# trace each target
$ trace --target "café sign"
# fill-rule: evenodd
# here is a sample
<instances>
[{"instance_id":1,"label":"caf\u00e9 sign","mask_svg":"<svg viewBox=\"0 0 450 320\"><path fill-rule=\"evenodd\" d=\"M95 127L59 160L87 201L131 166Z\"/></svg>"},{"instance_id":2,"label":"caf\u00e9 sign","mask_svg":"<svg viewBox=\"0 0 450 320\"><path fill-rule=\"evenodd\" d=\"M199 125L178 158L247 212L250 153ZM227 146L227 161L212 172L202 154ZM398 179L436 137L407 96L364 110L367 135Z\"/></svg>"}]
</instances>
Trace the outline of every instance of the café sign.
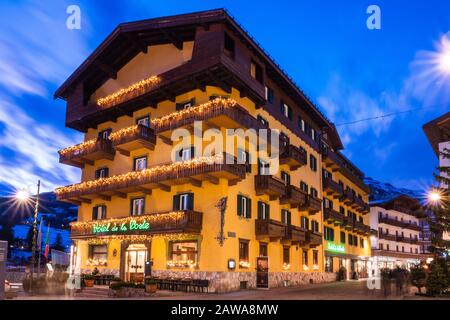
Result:
<instances>
[{"instance_id":1,"label":"caf\u00e9 sign","mask_svg":"<svg viewBox=\"0 0 450 320\"><path fill-rule=\"evenodd\" d=\"M328 242L327 246L327 250L332 252L341 253L345 253L345 247L344 245L340 245L330 242Z\"/></svg>"},{"instance_id":2,"label":"caf\u00e9 sign","mask_svg":"<svg viewBox=\"0 0 450 320\"><path fill-rule=\"evenodd\" d=\"M112 234L125 233L131 231L146 231L150 230L150 223L146 220L138 222L132 219L128 221L120 223L113 222L97 223L93 225L92 230L93 234Z\"/></svg>"}]
</instances>

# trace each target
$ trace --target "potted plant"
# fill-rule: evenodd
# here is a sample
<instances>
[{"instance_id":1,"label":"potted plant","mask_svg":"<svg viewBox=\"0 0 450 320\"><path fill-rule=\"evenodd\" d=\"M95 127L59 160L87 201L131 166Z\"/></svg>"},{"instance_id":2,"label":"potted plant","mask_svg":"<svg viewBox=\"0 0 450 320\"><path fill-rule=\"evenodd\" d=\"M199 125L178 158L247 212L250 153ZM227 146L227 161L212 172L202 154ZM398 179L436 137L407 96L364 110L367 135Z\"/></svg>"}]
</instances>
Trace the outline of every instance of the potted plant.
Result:
<instances>
[{"instance_id":1,"label":"potted plant","mask_svg":"<svg viewBox=\"0 0 450 320\"><path fill-rule=\"evenodd\" d=\"M155 293L157 290L157 283L155 279L151 278L147 278L146 280L145 278L145 291L149 293Z\"/></svg>"},{"instance_id":2,"label":"potted plant","mask_svg":"<svg viewBox=\"0 0 450 320\"><path fill-rule=\"evenodd\" d=\"M84 278L84 282L87 288L88 287L92 287L94 286L94 282L95 278L93 275L85 275Z\"/></svg>"}]
</instances>

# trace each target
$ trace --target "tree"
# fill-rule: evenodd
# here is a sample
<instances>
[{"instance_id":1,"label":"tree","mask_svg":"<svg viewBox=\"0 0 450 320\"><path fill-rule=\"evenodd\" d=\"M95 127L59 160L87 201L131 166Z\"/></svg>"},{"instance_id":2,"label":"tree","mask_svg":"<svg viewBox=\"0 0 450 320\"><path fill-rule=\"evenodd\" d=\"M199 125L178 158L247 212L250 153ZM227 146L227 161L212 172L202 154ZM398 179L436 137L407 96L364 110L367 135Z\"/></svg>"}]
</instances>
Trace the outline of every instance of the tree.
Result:
<instances>
[{"instance_id":1,"label":"tree","mask_svg":"<svg viewBox=\"0 0 450 320\"><path fill-rule=\"evenodd\" d=\"M425 270L422 265L418 264L413 266L410 268L411 278L411 284L418 288L418 292L421 293L421 288L425 286L426 282L426 274Z\"/></svg>"},{"instance_id":2,"label":"tree","mask_svg":"<svg viewBox=\"0 0 450 320\"><path fill-rule=\"evenodd\" d=\"M56 237L55 243L53 244L52 249L58 250L61 251L65 251L65 246L64 248L62 237L60 233L58 233Z\"/></svg>"},{"instance_id":3,"label":"tree","mask_svg":"<svg viewBox=\"0 0 450 320\"><path fill-rule=\"evenodd\" d=\"M26 238L26 243L28 247L30 250L31 252L33 249L33 239L34 235L33 226L30 226L30 227L27 233Z\"/></svg>"},{"instance_id":4,"label":"tree","mask_svg":"<svg viewBox=\"0 0 450 320\"><path fill-rule=\"evenodd\" d=\"M14 234L12 230L12 228L5 226L0 225L0 240L9 242L8 243L8 245L12 245L12 244L14 240ZM11 250L8 250L8 254L7 255L9 259L11 256Z\"/></svg>"},{"instance_id":5,"label":"tree","mask_svg":"<svg viewBox=\"0 0 450 320\"><path fill-rule=\"evenodd\" d=\"M449 285L448 269L446 261L443 259L435 259L430 265L430 273L427 279L426 284L427 294L432 295L439 295L446 291Z\"/></svg>"}]
</instances>

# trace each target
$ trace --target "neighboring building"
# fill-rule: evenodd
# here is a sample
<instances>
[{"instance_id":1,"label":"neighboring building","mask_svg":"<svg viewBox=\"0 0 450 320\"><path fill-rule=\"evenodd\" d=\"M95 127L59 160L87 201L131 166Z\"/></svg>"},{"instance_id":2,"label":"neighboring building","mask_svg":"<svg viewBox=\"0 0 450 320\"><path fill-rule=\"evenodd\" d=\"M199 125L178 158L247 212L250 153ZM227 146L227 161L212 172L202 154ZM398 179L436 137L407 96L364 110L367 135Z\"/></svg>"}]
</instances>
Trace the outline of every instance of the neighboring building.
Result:
<instances>
[{"instance_id":1,"label":"neighboring building","mask_svg":"<svg viewBox=\"0 0 450 320\"><path fill-rule=\"evenodd\" d=\"M85 142L60 151L60 162L82 168L82 183L56 189L58 199L79 204L78 222L72 224L72 238L76 244L74 260L84 273L96 267L103 272L113 273L128 281L140 281L148 274L164 277L190 277L210 280L210 290L221 292L247 287L268 287L335 280L335 273L341 264L365 276L365 262L370 256L366 219L368 195L362 173L338 152L343 148L336 129L241 27L223 9L120 24L56 92L55 96L67 100L66 126L85 133ZM242 148L232 148L240 163L218 164L213 162L223 157L221 153L206 157L197 155L202 147L193 134L194 120L203 121L203 129L214 128L223 133L229 128L280 129L280 167L276 174L268 176L266 159L255 161L253 140ZM190 134L191 144L181 146L171 141L172 132L180 127ZM336 259L324 268L324 250ZM323 224L322 199L326 199L327 217ZM174 145L176 162L170 161Z\"/></svg>"},{"instance_id":2,"label":"neighboring building","mask_svg":"<svg viewBox=\"0 0 450 320\"><path fill-rule=\"evenodd\" d=\"M422 230L419 221L425 217L422 206L418 200L405 195L399 195L391 199L371 203L370 212L370 228L378 231L377 236L372 236L371 242L373 267L376 273L382 268L394 268L397 266L402 266L408 268L412 265L418 264L430 256L422 253L420 237Z\"/></svg>"},{"instance_id":3,"label":"neighboring building","mask_svg":"<svg viewBox=\"0 0 450 320\"><path fill-rule=\"evenodd\" d=\"M439 167L450 167L450 159L443 157L441 153L446 149L450 150L450 112L449 112L429 122L422 127L435 153L439 160ZM444 240L450 241L450 233L446 232L442 236ZM450 186L442 184L441 185L442 188L450 188ZM449 175L445 176L450 179ZM440 174L445 175L445 172Z\"/></svg>"}]
</instances>

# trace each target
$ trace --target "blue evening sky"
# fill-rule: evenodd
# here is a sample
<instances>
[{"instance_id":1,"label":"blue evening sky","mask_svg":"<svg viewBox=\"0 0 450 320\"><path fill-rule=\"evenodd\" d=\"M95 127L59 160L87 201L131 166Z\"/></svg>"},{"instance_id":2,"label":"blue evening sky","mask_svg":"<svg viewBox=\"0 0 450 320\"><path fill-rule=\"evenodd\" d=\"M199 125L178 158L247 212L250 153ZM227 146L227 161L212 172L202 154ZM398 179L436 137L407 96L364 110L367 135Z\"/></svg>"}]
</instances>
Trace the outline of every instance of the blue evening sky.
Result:
<instances>
[{"instance_id":1,"label":"blue evening sky","mask_svg":"<svg viewBox=\"0 0 450 320\"><path fill-rule=\"evenodd\" d=\"M181 0L161 1L58 1L21 0L0 2L0 186L9 184L15 187L30 187L41 177L44 190L79 181L79 169L59 164L57 150L82 141L82 135L64 127L65 102L53 100L53 92L119 23L174 14L225 7L274 58L331 120L338 124L411 109L420 109L393 117L337 127L345 145L345 154L370 177L402 187L418 189L426 187L433 182L432 173L438 162L422 130L422 125L449 110L450 79L439 73L432 61L441 40L450 29L450 1L440 0L412 1L402 0L242 1ZM81 9L81 30L67 30L66 25L66 7L76 3ZM366 9L371 3L381 7L381 30L369 30L366 26Z\"/></svg>"}]
</instances>

